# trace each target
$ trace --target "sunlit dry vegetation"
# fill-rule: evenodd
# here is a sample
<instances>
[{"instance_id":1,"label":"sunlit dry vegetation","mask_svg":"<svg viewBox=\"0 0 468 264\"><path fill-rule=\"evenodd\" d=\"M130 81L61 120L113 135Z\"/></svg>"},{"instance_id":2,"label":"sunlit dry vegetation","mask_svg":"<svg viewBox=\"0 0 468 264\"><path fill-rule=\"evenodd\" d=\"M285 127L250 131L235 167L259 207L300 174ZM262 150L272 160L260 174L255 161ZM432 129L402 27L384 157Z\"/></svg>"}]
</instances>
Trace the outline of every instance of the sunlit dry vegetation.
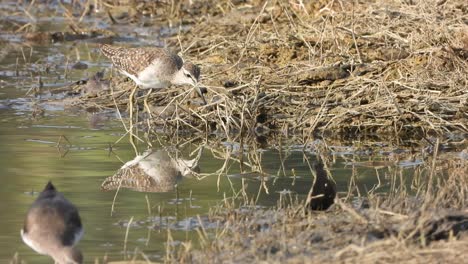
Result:
<instances>
[{"instance_id":1,"label":"sunlit dry vegetation","mask_svg":"<svg viewBox=\"0 0 468 264\"><path fill-rule=\"evenodd\" d=\"M202 81L207 90L208 105L203 105L179 89L152 94L149 100L154 106L153 125L169 131L173 130L222 135L228 138L238 134L262 134L299 135L299 141L307 142L318 135L334 136L389 135L400 138L419 138L430 135L446 136L450 134L465 134L467 130L467 70L468 30L466 26L466 6L463 1L422 1L418 2L380 1L196 1L192 4L163 4L158 8L141 3L135 7L137 14L153 11L156 18L159 10L170 7L168 22L176 17L189 25L177 35L166 39L168 46L183 53L185 58L197 62L202 68ZM82 105L113 107L117 104L126 107L126 97L121 95L121 89L133 85L114 78L114 103L107 92L95 98L83 98ZM105 5L111 14L116 7Z\"/></svg>"},{"instance_id":2,"label":"sunlit dry vegetation","mask_svg":"<svg viewBox=\"0 0 468 264\"><path fill-rule=\"evenodd\" d=\"M128 109L129 95L135 84L112 69L98 73L90 78L52 89L52 93L65 92L69 97L59 99L68 106L77 106L90 112L116 108L126 131L142 142L163 138L179 145L197 143L212 151L214 157L227 162L215 173L197 174L200 178L226 173L229 162L240 164L240 171L263 174L260 148L273 148L285 153L291 143L318 156L327 170L336 157L330 155L337 146L349 144L366 150L376 143L390 153L381 166L395 168L386 179L392 183L389 191L360 190L352 183L356 176L352 173L347 192L339 192L333 206L324 212L311 211L305 200L285 193L274 208L260 208L256 203L256 193L248 193L244 185L211 209L207 220L201 220L197 235L175 246L169 228L165 262L225 263L261 262L272 263L326 263L333 262L368 263L435 262L460 263L466 261L468 218L468 165L466 161L468 124L468 4L463 0L342 1L338 0L302 1L213 0L199 1L96 1L74 1L69 5L60 4L68 26L65 31L43 32L32 23L9 26L24 34L24 39L33 42L88 40L88 56L100 60L99 44L117 42L125 47L125 33L89 27L82 21L85 16L94 16L116 27L169 27L174 30L158 31L162 45L179 52L187 60L197 63L202 69L202 84L207 105L190 89L175 87L151 93L138 93L135 109ZM417 157L424 161L409 179L404 179L401 167L395 166L400 159L409 159ZM235 142L241 148L235 153L221 151L211 146L222 142ZM33 4L23 14L34 21ZM444 155L443 148L459 151L458 155ZM204 223L216 223L216 230L205 230ZM143 107L144 99L150 104L151 115ZM408 148L407 152L398 156L397 148ZM143 252L137 252L138 259L147 259ZM321 139L324 144L315 145L315 139ZM368 141L343 141L364 138Z\"/></svg>"}]
</instances>

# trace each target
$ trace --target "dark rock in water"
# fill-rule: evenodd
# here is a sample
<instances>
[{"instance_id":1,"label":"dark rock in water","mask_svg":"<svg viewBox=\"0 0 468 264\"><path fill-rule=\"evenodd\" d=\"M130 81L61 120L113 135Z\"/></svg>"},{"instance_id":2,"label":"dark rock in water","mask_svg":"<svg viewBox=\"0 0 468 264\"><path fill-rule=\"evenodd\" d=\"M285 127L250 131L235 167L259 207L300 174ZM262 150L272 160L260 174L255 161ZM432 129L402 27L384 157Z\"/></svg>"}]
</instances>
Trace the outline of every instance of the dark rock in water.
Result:
<instances>
[{"instance_id":1,"label":"dark rock in water","mask_svg":"<svg viewBox=\"0 0 468 264\"><path fill-rule=\"evenodd\" d=\"M336 194L336 185L328 176L326 171L325 171L321 162L317 162L313 165L316 172L316 179L314 184L312 188L311 196L308 197L309 202L308 205L311 210L327 210L334 202Z\"/></svg>"},{"instance_id":2,"label":"dark rock in water","mask_svg":"<svg viewBox=\"0 0 468 264\"><path fill-rule=\"evenodd\" d=\"M78 61L78 62L75 63L72 67L72 69L83 70L88 69L88 65L86 63Z\"/></svg>"}]
</instances>

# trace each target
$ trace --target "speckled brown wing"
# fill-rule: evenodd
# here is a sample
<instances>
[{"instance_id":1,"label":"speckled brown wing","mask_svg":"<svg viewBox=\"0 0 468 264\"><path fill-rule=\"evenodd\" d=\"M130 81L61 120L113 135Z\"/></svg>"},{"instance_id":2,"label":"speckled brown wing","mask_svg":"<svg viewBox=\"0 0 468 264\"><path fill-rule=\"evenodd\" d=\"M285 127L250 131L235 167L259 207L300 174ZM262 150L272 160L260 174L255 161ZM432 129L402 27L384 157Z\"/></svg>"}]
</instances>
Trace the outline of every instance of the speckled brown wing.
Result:
<instances>
[{"instance_id":1,"label":"speckled brown wing","mask_svg":"<svg viewBox=\"0 0 468 264\"><path fill-rule=\"evenodd\" d=\"M104 44L101 48L102 53L112 61L115 67L128 73L136 76L147 67L156 60L158 60L165 65L165 72L170 74L179 70L183 64L183 60L178 56L162 48L148 47L150 48L129 48L115 47L110 45Z\"/></svg>"},{"instance_id":2,"label":"speckled brown wing","mask_svg":"<svg viewBox=\"0 0 468 264\"><path fill-rule=\"evenodd\" d=\"M106 178L101 185L101 191L108 191L115 190L119 188L125 188L141 192L165 192L172 191L176 183L177 182L175 178L168 178L167 181L156 182L153 178L147 175L143 170L138 167L138 165L135 165L128 168L119 169L115 175Z\"/></svg>"}]
</instances>

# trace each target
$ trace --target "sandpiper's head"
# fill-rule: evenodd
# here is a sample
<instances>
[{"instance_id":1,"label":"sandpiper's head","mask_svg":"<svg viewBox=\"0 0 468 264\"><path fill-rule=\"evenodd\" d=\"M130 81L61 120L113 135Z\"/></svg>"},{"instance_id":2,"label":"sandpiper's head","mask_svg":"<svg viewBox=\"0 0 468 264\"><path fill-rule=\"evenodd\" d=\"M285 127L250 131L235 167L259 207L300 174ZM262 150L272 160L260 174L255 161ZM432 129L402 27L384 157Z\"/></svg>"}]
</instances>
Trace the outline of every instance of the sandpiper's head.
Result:
<instances>
[{"instance_id":1,"label":"sandpiper's head","mask_svg":"<svg viewBox=\"0 0 468 264\"><path fill-rule=\"evenodd\" d=\"M196 158L191 160L180 159L176 159L175 162L177 168L180 172L182 176L188 176L192 174L193 172L198 173L200 172L200 170L198 166L198 161Z\"/></svg>"},{"instance_id":2,"label":"sandpiper's head","mask_svg":"<svg viewBox=\"0 0 468 264\"><path fill-rule=\"evenodd\" d=\"M183 85L184 84L189 84L193 86L194 86L198 83L200 76L200 68L192 63L188 62L184 63L182 68L177 73L174 77L173 82L175 84Z\"/></svg>"}]
</instances>

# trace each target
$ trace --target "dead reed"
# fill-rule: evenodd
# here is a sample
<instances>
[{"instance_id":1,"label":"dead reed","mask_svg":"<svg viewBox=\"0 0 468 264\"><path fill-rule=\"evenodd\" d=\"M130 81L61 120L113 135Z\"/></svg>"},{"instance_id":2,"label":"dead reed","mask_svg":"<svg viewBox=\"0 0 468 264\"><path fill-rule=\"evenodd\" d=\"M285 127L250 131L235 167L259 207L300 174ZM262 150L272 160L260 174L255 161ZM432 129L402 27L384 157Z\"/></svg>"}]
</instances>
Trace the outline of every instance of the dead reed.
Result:
<instances>
[{"instance_id":1,"label":"dead reed","mask_svg":"<svg viewBox=\"0 0 468 264\"><path fill-rule=\"evenodd\" d=\"M468 103L467 75L468 30L466 26L466 9L461 1L427 1L421 2L379 1L363 2L323 1L303 3L303 1L253 1L248 3L225 1L208 1L179 4L177 17L182 21L192 23L190 28L167 40L170 47L180 47L185 57L202 65L202 81L207 89L208 105L202 105L179 88L153 94L149 100L154 107L149 127L172 133L195 133L203 138L214 134L231 140L238 135L256 137L272 132L286 136L297 135L300 142L308 142L317 136L336 137L357 137L365 135L387 135L397 138L420 138L432 136L445 137L454 134L467 135ZM115 106L108 92L91 98L84 97L79 105L106 108ZM113 82L117 92L112 96L120 107L126 106L127 83L119 79ZM148 124L148 120L142 120L141 124ZM207 9L212 4L217 8ZM151 4L140 3L141 7Z\"/></svg>"}]
</instances>

